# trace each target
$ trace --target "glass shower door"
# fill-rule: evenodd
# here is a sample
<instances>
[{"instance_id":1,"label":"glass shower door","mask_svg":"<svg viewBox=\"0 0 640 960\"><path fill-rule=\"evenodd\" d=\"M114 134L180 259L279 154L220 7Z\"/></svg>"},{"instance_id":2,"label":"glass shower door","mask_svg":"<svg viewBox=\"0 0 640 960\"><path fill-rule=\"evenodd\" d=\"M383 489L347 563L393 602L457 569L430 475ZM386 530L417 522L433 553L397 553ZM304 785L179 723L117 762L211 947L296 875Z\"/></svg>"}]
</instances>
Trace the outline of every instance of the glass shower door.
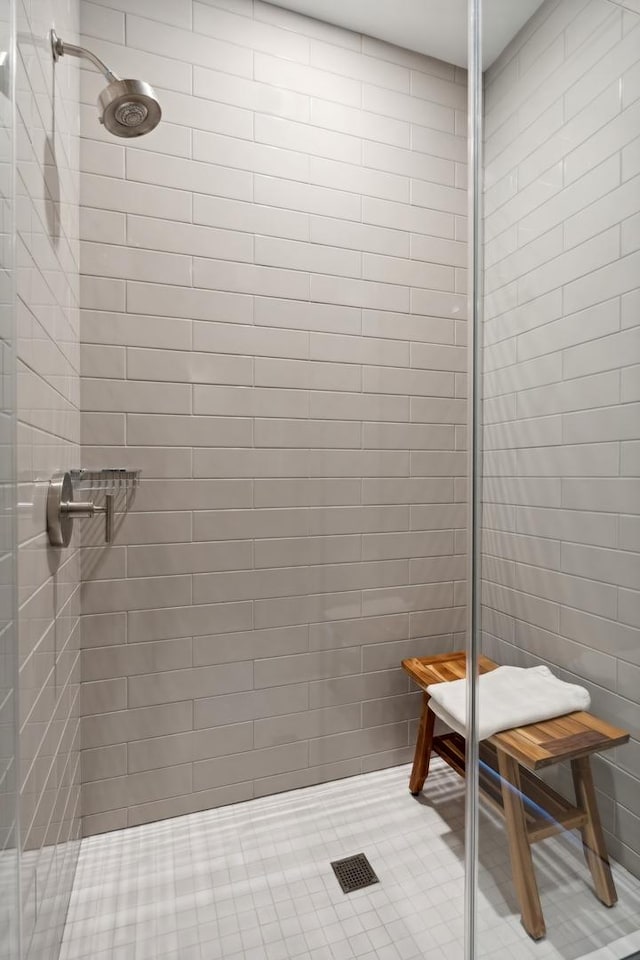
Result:
<instances>
[{"instance_id":1,"label":"glass shower door","mask_svg":"<svg viewBox=\"0 0 640 960\"><path fill-rule=\"evenodd\" d=\"M12 68L13 2L1 0L0 5L0 960L15 960L18 955L18 862L16 733L17 643L16 620L15 452L15 318L13 301L14 213L14 118Z\"/></svg>"},{"instance_id":2,"label":"glass shower door","mask_svg":"<svg viewBox=\"0 0 640 960\"><path fill-rule=\"evenodd\" d=\"M633 2L546 0L484 76L484 320L479 324L482 472L480 533L481 653L499 665L547 670L566 683L556 713L573 715L542 723L504 742L496 757L481 742L479 764L483 800L479 813L478 955L515 958L626 958L640 949L640 751L640 524L640 8ZM480 683L480 710L484 723L494 706Z\"/></svg>"}]
</instances>

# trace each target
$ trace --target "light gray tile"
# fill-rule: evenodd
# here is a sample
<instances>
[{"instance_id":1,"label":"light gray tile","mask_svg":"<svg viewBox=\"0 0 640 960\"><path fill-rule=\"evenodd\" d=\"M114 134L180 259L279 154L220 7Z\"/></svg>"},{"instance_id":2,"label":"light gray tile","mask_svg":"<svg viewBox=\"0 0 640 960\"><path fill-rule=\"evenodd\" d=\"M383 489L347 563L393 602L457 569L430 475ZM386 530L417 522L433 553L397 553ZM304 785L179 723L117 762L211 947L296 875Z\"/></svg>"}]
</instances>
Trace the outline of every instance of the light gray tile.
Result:
<instances>
[{"instance_id":1,"label":"light gray tile","mask_svg":"<svg viewBox=\"0 0 640 960\"><path fill-rule=\"evenodd\" d=\"M233 756L197 762L193 764L194 787L196 791L248 780L307 767L309 749L307 741L251 751Z\"/></svg>"},{"instance_id":2,"label":"light gray tile","mask_svg":"<svg viewBox=\"0 0 640 960\"><path fill-rule=\"evenodd\" d=\"M280 717L257 719L254 723L254 744L256 748L268 747L290 742L305 740L359 728L361 724L361 704L355 703Z\"/></svg>"},{"instance_id":3,"label":"light gray tile","mask_svg":"<svg viewBox=\"0 0 640 960\"><path fill-rule=\"evenodd\" d=\"M253 725L249 723L232 724L208 729L197 730L140 740L128 744L128 772L134 773L237 753L252 749L253 745Z\"/></svg>"},{"instance_id":4,"label":"light gray tile","mask_svg":"<svg viewBox=\"0 0 640 960\"><path fill-rule=\"evenodd\" d=\"M137 707L183 700L196 699L209 695L231 693L241 690L250 690L253 685L253 663L227 663L208 667L167 671L129 677L128 682L128 701L131 707Z\"/></svg>"},{"instance_id":5,"label":"light gray tile","mask_svg":"<svg viewBox=\"0 0 640 960\"><path fill-rule=\"evenodd\" d=\"M279 716L306 710L309 705L309 688L306 683L280 686L235 694L207 697L194 701L194 725L196 729L204 728L273 716Z\"/></svg>"},{"instance_id":6,"label":"light gray tile","mask_svg":"<svg viewBox=\"0 0 640 960\"><path fill-rule=\"evenodd\" d=\"M256 688L268 687L317 680L330 676L335 677L360 672L360 650L343 649L290 656L283 656L265 660L256 660L254 666Z\"/></svg>"}]
</instances>

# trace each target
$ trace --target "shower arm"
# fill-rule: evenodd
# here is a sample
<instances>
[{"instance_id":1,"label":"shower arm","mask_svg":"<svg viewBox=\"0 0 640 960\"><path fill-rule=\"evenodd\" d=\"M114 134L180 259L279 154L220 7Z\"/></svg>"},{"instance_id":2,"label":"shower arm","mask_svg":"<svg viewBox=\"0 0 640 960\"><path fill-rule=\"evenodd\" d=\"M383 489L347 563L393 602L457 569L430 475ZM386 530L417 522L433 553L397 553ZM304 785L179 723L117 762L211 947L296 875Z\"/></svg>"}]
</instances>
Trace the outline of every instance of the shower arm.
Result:
<instances>
[{"instance_id":1,"label":"shower arm","mask_svg":"<svg viewBox=\"0 0 640 960\"><path fill-rule=\"evenodd\" d=\"M103 63L97 56L87 49L83 47L65 42L59 37L52 28L50 35L54 61L56 62L63 56L68 55L83 59L89 60L103 75L110 82L118 81L121 79Z\"/></svg>"}]
</instances>

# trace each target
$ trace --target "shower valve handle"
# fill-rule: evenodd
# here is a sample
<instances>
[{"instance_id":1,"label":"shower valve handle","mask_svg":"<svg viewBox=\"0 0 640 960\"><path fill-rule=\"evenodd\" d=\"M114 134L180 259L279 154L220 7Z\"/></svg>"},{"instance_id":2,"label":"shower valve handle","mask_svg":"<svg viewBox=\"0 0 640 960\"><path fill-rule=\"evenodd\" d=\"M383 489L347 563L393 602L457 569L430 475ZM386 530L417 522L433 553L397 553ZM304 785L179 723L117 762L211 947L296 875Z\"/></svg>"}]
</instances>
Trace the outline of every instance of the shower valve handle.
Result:
<instances>
[{"instance_id":1,"label":"shower valve handle","mask_svg":"<svg viewBox=\"0 0 640 960\"><path fill-rule=\"evenodd\" d=\"M97 513L106 513L107 507L98 507L94 503L89 501L85 502L81 501L64 501L60 503L60 512L75 518L86 518L94 516Z\"/></svg>"},{"instance_id":2,"label":"shower valve handle","mask_svg":"<svg viewBox=\"0 0 640 960\"><path fill-rule=\"evenodd\" d=\"M47 500L47 528L50 543L54 546L68 546L72 535L74 518L88 518L98 514L105 514L105 542L110 543L113 538L113 494L109 493L105 494L105 506L99 506L91 501L73 501L73 488L70 473L66 472L55 475L50 482Z\"/></svg>"}]
</instances>

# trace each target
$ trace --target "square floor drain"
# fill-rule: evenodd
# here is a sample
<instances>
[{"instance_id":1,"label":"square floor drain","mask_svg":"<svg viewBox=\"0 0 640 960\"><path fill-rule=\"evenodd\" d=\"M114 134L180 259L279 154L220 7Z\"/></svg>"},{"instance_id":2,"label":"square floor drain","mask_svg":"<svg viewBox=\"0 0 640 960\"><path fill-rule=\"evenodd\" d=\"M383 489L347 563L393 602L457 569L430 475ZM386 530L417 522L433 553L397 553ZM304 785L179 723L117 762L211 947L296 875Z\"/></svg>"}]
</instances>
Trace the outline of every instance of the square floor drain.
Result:
<instances>
[{"instance_id":1,"label":"square floor drain","mask_svg":"<svg viewBox=\"0 0 640 960\"><path fill-rule=\"evenodd\" d=\"M338 861L330 862L344 894L369 886L372 884L380 882L365 855L361 853Z\"/></svg>"}]
</instances>

